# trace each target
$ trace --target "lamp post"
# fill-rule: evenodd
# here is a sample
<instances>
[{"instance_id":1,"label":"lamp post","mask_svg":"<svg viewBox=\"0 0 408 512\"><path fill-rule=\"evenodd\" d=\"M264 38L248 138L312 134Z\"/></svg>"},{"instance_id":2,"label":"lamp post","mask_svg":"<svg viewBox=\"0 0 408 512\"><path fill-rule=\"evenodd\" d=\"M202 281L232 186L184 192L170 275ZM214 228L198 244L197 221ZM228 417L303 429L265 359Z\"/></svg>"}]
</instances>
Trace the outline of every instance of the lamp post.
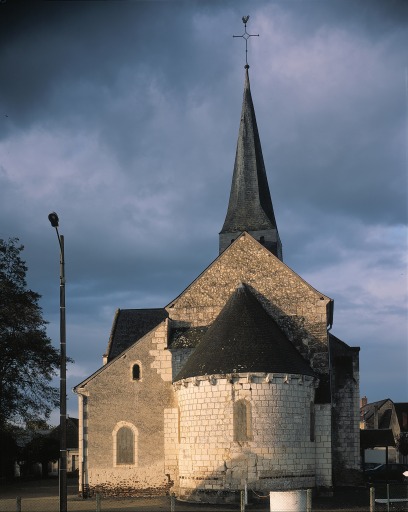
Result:
<instances>
[{"instance_id":1,"label":"lamp post","mask_svg":"<svg viewBox=\"0 0 408 512\"><path fill-rule=\"evenodd\" d=\"M67 404L66 395L66 337L65 292L65 271L64 248L64 236L59 234L58 228L59 224L59 219L57 213L53 212L48 215L51 226L55 228L58 239L60 250L60 448L59 471L59 512L67 512L67 457L66 434L66 408Z\"/></svg>"}]
</instances>

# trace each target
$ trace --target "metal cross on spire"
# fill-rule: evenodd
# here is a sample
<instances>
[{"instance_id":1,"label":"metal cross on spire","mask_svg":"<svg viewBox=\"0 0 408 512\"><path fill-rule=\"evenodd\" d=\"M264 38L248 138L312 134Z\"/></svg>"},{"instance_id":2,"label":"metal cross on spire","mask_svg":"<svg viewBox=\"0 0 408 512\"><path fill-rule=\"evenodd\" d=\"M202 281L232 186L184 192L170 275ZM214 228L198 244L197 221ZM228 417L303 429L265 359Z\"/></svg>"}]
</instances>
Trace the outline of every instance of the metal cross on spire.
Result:
<instances>
[{"instance_id":1,"label":"metal cross on spire","mask_svg":"<svg viewBox=\"0 0 408 512\"><path fill-rule=\"evenodd\" d=\"M245 49L246 55L246 63L245 68L249 68L247 56L248 50L248 39L251 37L255 36L259 37L259 34L248 34L246 27L247 23L249 19L249 15L247 16L243 16L242 19L244 26L245 29L244 34L240 35L233 35L233 37L240 37L244 39L245 39L246 51Z\"/></svg>"}]
</instances>

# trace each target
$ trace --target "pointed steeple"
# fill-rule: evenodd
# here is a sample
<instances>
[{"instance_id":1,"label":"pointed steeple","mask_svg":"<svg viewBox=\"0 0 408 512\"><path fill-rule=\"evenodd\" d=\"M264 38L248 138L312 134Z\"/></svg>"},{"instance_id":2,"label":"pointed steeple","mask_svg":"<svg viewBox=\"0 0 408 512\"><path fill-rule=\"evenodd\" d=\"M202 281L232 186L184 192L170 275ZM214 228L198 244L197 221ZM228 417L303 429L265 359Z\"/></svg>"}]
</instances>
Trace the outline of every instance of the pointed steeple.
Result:
<instances>
[{"instance_id":1,"label":"pointed steeple","mask_svg":"<svg viewBox=\"0 0 408 512\"><path fill-rule=\"evenodd\" d=\"M249 233L280 259L282 259L282 248L273 209L265 168L250 87L248 71L249 66L245 65L245 80L241 118L236 153L234 169L228 209L223 227L220 233L219 244L221 254L244 230Z\"/></svg>"}]
</instances>

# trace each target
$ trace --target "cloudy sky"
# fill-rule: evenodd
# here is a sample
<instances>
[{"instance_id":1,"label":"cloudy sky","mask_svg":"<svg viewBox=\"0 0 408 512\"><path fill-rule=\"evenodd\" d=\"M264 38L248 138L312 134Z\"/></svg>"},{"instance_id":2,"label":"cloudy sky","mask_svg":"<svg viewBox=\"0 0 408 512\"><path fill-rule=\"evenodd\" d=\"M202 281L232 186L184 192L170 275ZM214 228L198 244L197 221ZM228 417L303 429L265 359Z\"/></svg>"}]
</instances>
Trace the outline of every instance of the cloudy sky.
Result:
<instances>
[{"instance_id":1,"label":"cloudy sky","mask_svg":"<svg viewBox=\"0 0 408 512\"><path fill-rule=\"evenodd\" d=\"M267 171L286 263L311 284L335 300L334 334L353 346L360 346L361 392L371 401L389 397L396 401L408 401L407 230L408 94L407 82L408 5L405 0L170 1L56 1L24 3L6 0L0 1L0 238L18 237L25 248L29 286L42 295L41 303L52 341L59 348L59 250L56 236L47 219L49 211L57 211L66 248L68 354L76 360L69 368L69 389L100 367L116 308L163 307L182 291L218 254L218 234L225 218L234 161L244 81L245 41L231 36L243 34L242 16L249 14L248 33L261 35L249 39L250 80ZM77 416L75 395L69 394L69 415Z\"/></svg>"}]
</instances>

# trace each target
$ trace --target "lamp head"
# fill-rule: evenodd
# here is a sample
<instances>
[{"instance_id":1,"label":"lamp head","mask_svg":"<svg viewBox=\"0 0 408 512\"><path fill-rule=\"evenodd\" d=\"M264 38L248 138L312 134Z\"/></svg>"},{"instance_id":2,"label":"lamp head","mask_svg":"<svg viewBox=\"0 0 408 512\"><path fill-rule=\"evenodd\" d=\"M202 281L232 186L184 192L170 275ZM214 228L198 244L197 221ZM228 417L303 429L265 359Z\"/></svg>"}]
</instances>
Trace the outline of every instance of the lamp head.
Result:
<instances>
[{"instance_id":1,"label":"lamp head","mask_svg":"<svg viewBox=\"0 0 408 512\"><path fill-rule=\"evenodd\" d=\"M48 216L48 218L50 222L52 227L57 228L59 225L59 220L58 216L55 212L51 212Z\"/></svg>"}]
</instances>

